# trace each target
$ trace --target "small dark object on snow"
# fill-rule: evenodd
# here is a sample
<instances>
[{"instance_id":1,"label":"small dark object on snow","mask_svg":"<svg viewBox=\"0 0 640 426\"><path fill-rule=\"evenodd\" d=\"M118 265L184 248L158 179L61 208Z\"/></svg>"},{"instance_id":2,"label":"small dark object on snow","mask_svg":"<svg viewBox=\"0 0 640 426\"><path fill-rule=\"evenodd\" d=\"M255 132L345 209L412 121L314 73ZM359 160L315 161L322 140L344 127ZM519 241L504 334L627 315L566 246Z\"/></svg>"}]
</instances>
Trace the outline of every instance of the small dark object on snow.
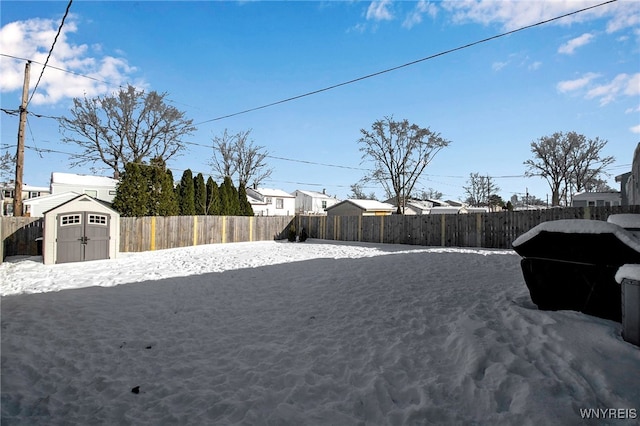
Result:
<instances>
[{"instance_id":1,"label":"small dark object on snow","mask_svg":"<svg viewBox=\"0 0 640 426\"><path fill-rule=\"evenodd\" d=\"M132 388L131 392L135 394L139 394L140 392L140 386L135 386L137 387Z\"/></svg>"},{"instance_id":2,"label":"small dark object on snow","mask_svg":"<svg viewBox=\"0 0 640 426\"><path fill-rule=\"evenodd\" d=\"M146 349L152 349L152 345L148 345L147 347L146 345Z\"/></svg>"},{"instance_id":3,"label":"small dark object on snow","mask_svg":"<svg viewBox=\"0 0 640 426\"><path fill-rule=\"evenodd\" d=\"M300 234L299 238L299 242L305 242L308 237L308 235L306 229L303 227Z\"/></svg>"}]
</instances>

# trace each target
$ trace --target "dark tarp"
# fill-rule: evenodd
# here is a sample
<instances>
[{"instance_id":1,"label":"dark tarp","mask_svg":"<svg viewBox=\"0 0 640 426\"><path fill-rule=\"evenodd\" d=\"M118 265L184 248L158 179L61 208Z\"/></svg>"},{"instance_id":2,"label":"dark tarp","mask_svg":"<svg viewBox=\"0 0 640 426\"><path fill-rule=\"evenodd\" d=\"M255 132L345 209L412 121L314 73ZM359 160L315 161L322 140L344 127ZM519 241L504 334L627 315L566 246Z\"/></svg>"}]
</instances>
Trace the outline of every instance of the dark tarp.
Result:
<instances>
[{"instance_id":1,"label":"dark tarp","mask_svg":"<svg viewBox=\"0 0 640 426\"><path fill-rule=\"evenodd\" d=\"M625 264L640 264L640 252L618 237L621 235L632 240L636 237L618 226L615 232L596 233L578 232L556 232L542 231L513 248L522 258L521 265L524 278L533 302L542 310L574 310L607 319L621 321L621 287L615 280L615 275L619 267Z\"/></svg>"}]
</instances>

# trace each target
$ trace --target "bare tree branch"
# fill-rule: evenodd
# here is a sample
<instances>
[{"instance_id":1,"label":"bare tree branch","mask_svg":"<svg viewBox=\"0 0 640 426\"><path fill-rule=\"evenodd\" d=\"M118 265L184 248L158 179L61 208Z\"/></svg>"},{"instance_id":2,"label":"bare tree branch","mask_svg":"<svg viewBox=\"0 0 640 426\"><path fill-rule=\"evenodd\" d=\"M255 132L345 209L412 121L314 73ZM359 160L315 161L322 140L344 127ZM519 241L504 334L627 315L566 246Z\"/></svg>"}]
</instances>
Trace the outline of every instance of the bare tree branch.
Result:
<instances>
[{"instance_id":1,"label":"bare tree branch","mask_svg":"<svg viewBox=\"0 0 640 426\"><path fill-rule=\"evenodd\" d=\"M450 141L443 139L439 133L432 132L429 128L422 128L415 124L409 124L408 120L394 121L392 117L386 117L373 123L371 130L360 129L362 136L359 140L363 160L373 161L374 166L373 171L365 177L364 181L374 181L382 185L388 196L396 197L398 208L398 213L402 213L401 201L411 193L419 177L427 166L441 149L449 145Z\"/></svg>"},{"instance_id":2,"label":"bare tree branch","mask_svg":"<svg viewBox=\"0 0 640 426\"><path fill-rule=\"evenodd\" d=\"M214 153L212 162L211 164L219 178L223 179L227 176L232 178L236 178L239 187L257 186L271 175L272 171L267 165L266 160L268 153L263 146L256 146L249 138L251 130L241 131L231 136L225 128L223 135L214 137L213 142Z\"/></svg>"},{"instance_id":3,"label":"bare tree branch","mask_svg":"<svg viewBox=\"0 0 640 426\"><path fill-rule=\"evenodd\" d=\"M122 171L128 162L141 162L155 158L161 158L166 161L184 149L184 145L180 140L183 136L191 134L196 130L191 120L185 118L185 114L164 102L165 94L159 94L154 91L147 93L130 86L112 95L87 99L74 98L70 118L62 117L59 122L64 142L77 144L83 150L72 158L73 164L78 165L89 163L102 162L114 170L114 175Z\"/></svg>"}]
</instances>

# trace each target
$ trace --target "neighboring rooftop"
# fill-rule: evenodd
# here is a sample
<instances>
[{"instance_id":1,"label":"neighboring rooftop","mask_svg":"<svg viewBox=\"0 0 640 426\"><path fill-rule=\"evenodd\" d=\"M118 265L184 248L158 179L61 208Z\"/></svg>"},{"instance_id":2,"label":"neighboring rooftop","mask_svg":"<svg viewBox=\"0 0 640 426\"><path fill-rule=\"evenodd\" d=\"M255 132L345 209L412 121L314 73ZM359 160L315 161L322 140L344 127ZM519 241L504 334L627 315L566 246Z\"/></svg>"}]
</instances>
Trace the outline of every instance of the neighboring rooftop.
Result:
<instances>
[{"instance_id":1,"label":"neighboring rooftop","mask_svg":"<svg viewBox=\"0 0 640 426\"><path fill-rule=\"evenodd\" d=\"M118 180L109 177L89 175L54 172L51 175L51 184L83 185L98 186L112 187L118 183Z\"/></svg>"}]
</instances>

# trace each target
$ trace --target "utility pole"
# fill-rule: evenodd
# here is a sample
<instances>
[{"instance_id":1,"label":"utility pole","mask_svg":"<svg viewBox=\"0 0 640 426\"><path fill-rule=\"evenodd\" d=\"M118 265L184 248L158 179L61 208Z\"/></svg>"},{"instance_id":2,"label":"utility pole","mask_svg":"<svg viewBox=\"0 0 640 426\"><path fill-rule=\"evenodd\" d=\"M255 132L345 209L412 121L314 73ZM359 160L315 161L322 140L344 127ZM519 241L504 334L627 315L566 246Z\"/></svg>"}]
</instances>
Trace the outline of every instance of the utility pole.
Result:
<instances>
[{"instance_id":1,"label":"utility pole","mask_svg":"<svg viewBox=\"0 0 640 426\"><path fill-rule=\"evenodd\" d=\"M30 67L31 60L25 64L25 72L23 85L22 100L20 108L20 114L17 146L15 180L15 190L13 206L14 216L23 216L22 192L24 165L24 137L27 114L28 94L29 87Z\"/></svg>"}]
</instances>

